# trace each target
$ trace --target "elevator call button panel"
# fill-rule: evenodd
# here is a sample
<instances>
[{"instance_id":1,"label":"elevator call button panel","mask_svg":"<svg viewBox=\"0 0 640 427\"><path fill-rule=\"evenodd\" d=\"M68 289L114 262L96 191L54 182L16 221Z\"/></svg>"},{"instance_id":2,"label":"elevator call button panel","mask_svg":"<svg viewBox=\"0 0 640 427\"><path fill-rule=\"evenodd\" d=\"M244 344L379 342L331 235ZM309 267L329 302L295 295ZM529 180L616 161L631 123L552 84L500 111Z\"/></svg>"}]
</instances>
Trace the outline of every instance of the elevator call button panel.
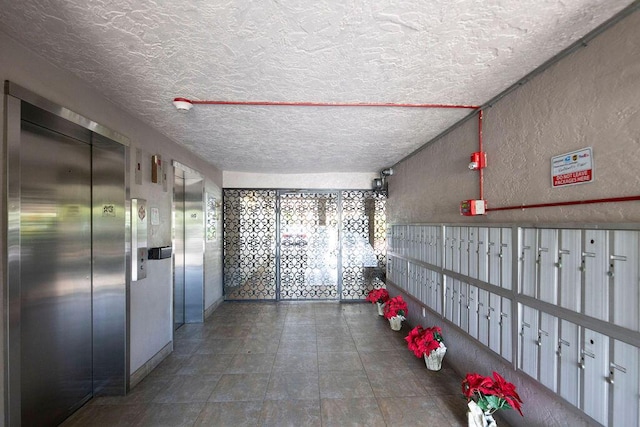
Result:
<instances>
[{"instance_id":1,"label":"elevator call button panel","mask_svg":"<svg viewBox=\"0 0 640 427\"><path fill-rule=\"evenodd\" d=\"M145 199L131 199L131 225L132 247L132 253L131 280L135 281L146 278L147 274L147 270L146 266L148 257L147 240L147 224L148 220L147 209L147 203Z\"/></svg>"}]
</instances>

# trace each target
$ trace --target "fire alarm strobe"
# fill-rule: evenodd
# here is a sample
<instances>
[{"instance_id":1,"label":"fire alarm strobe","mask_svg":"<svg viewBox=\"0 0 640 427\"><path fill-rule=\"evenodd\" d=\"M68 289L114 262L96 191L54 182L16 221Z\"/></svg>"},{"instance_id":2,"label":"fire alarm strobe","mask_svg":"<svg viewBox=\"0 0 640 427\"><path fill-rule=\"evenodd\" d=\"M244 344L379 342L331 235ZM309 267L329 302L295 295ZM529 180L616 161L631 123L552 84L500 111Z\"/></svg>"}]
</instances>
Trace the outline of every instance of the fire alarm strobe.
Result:
<instances>
[{"instance_id":1,"label":"fire alarm strobe","mask_svg":"<svg viewBox=\"0 0 640 427\"><path fill-rule=\"evenodd\" d=\"M461 202L460 207L460 211L461 215L468 216L484 215L486 212L486 200L466 200Z\"/></svg>"}]
</instances>

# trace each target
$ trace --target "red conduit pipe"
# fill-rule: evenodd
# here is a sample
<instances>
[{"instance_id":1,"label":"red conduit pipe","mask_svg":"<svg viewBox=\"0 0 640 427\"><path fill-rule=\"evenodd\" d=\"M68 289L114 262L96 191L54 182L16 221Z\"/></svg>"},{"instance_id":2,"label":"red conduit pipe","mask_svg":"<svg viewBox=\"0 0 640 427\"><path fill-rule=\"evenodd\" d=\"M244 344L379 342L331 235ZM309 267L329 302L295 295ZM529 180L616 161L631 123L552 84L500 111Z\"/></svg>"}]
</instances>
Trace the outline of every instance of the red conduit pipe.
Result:
<instances>
[{"instance_id":1,"label":"red conduit pipe","mask_svg":"<svg viewBox=\"0 0 640 427\"><path fill-rule=\"evenodd\" d=\"M441 104L424 104L402 103L353 103L339 102L335 103L321 102L301 102L279 101L230 101L208 100L192 100L185 98L177 97L173 101L181 101L190 103L194 105L230 105L253 106L298 106L321 107L387 107L410 108L428 108L451 109L479 109L481 106L471 105Z\"/></svg>"},{"instance_id":2,"label":"red conduit pipe","mask_svg":"<svg viewBox=\"0 0 640 427\"><path fill-rule=\"evenodd\" d=\"M537 204L514 206L491 208L487 208L486 211L497 211L512 210L548 207L566 206L602 203L609 203L631 201L640 201L640 195L633 196L610 198L583 200L560 202Z\"/></svg>"},{"instance_id":3,"label":"red conduit pipe","mask_svg":"<svg viewBox=\"0 0 640 427\"><path fill-rule=\"evenodd\" d=\"M478 105L435 104L394 103L349 103L339 102L335 103L319 102L300 102L278 101L231 101L209 100L192 100L180 97L176 97L173 102L180 101L189 103L195 105L228 105L251 106L292 106L315 107L385 107L408 108L423 108L446 109L470 109L479 110L479 152L483 153L482 128L483 112ZM483 169L479 168L479 200L484 199L484 178Z\"/></svg>"},{"instance_id":4,"label":"red conduit pipe","mask_svg":"<svg viewBox=\"0 0 640 427\"><path fill-rule=\"evenodd\" d=\"M478 145L479 143L478 151L483 154L483 136L482 132L483 120L483 110L479 108L478 121ZM484 200L484 168L479 168L479 200Z\"/></svg>"}]
</instances>

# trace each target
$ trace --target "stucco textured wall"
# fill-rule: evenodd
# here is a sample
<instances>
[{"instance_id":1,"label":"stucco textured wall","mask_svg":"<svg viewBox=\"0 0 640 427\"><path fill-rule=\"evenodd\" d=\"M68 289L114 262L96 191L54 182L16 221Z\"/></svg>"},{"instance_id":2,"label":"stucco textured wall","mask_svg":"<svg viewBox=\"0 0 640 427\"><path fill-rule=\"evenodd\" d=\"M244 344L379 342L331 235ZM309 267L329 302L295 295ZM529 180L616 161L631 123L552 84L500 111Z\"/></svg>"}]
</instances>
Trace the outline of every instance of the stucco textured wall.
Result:
<instances>
[{"instance_id":1,"label":"stucco textured wall","mask_svg":"<svg viewBox=\"0 0 640 427\"><path fill-rule=\"evenodd\" d=\"M485 111L484 145L489 158L485 174L485 198L491 207L639 195L640 189L640 82L640 13L636 12L593 40L589 45L565 58ZM395 167L395 174L390 178L387 214L389 224L418 223L504 223L527 224L632 223L640 221L640 201L629 202L491 212L485 216L472 218L459 216L459 201L479 197L478 173L468 170L469 155L477 149L477 120L470 120ZM449 351L445 359L462 375L474 371L490 374L494 370L500 371L510 381L515 383L524 401L525 419L512 410L502 413L510 425L518 426L548 425L561 426L588 425L593 422L524 374L516 372L511 364L493 354L439 317L429 314L423 319L418 302L411 301L409 320L410 324L441 325ZM585 147L593 147L595 182L555 189L551 187L551 157Z\"/></svg>"},{"instance_id":2,"label":"stucco textured wall","mask_svg":"<svg viewBox=\"0 0 640 427\"><path fill-rule=\"evenodd\" d=\"M636 195L640 194L640 45L640 13L636 12L594 40L586 47L567 57L484 112L484 147L488 157L488 166L485 170L485 197L490 207L495 207ZM470 120L394 168L396 173L389 180L390 201L387 220L391 223L440 222L528 222L588 222L611 223L640 221L640 202L601 204L494 212L482 217L471 219L458 215L459 201L479 197L478 173L467 169L470 154L477 150L477 120ZM593 147L595 182L553 189L551 185L551 157L585 147Z\"/></svg>"}]
</instances>

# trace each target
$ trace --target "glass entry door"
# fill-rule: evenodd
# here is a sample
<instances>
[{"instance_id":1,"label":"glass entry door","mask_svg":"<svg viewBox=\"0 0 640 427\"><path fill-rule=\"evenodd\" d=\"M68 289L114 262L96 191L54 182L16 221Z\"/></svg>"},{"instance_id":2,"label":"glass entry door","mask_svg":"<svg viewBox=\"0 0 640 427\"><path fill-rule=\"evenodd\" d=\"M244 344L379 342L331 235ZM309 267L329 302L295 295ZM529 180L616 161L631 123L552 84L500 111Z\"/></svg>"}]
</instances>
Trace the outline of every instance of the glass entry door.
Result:
<instances>
[{"instance_id":1,"label":"glass entry door","mask_svg":"<svg viewBox=\"0 0 640 427\"><path fill-rule=\"evenodd\" d=\"M280 194L280 226L279 233L280 249L279 260L280 280L279 295L281 300L310 299L337 299L339 295L338 288L339 226L338 192L286 192Z\"/></svg>"}]
</instances>

